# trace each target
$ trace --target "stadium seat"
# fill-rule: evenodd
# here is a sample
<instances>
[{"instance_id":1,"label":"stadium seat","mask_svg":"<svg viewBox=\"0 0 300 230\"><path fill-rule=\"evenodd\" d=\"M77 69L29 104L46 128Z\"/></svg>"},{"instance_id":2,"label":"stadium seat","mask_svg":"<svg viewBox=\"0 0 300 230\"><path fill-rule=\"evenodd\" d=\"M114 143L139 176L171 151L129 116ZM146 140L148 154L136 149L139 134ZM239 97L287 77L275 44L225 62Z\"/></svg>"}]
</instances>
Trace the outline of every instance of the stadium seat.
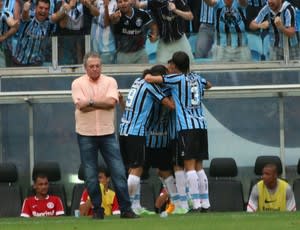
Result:
<instances>
[{"instance_id":1,"label":"stadium seat","mask_svg":"<svg viewBox=\"0 0 300 230\"><path fill-rule=\"evenodd\" d=\"M51 195L55 195L61 198L65 211L66 214L68 214L67 198L65 188L65 186L57 182L61 180L61 172L59 164L56 162L48 161L50 162L43 161L41 162L35 162L32 174L33 179L35 175L39 173L45 174L48 178L49 184L49 189L48 193ZM28 191L28 196L31 196L35 194L33 187L30 187Z\"/></svg>"},{"instance_id":2,"label":"stadium seat","mask_svg":"<svg viewBox=\"0 0 300 230\"><path fill-rule=\"evenodd\" d=\"M266 155L261 155L263 156L258 156L256 159L254 168L254 172L256 176L256 177L251 180L250 183L249 195L248 198L249 198L253 186L260 180L261 180L262 170L264 166L268 163L274 163L277 165L278 171L278 176L280 177L282 173L282 164L281 160L278 156Z\"/></svg>"},{"instance_id":3,"label":"stadium seat","mask_svg":"<svg viewBox=\"0 0 300 230\"><path fill-rule=\"evenodd\" d=\"M156 56L158 41L153 43L150 42L149 38L147 38L145 43L145 47L147 55L148 55L149 63L152 64L156 63Z\"/></svg>"},{"instance_id":4,"label":"stadium seat","mask_svg":"<svg viewBox=\"0 0 300 230\"><path fill-rule=\"evenodd\" d=\"M18 173L16 165L12 163L0 163L0 217L15 217L20 216L22 203L22 194L20 186L15 184L17 182L18 178Z\"/></svg>"},{"instance_id":5,"label":"stadium seat","mask_svg":"<svg viewBox=\"0 0 300 230\"><path fill-rule=\"evenodd\" d=\"M295 179L293 183L293 189L296 202L296 207L299 212L300 208L300 178L296 179ZM298 160L297 171L298 175L300 175L300 159Z\"/></svg>"},{"instance_id":6,"label":"stadium seat","mask_svg":"<svg viewBox=\"0 0 300 230\"><path fill-rule=\"evenodd\" d=\"M148 181L150 180L141 180L141 196L140 203L141 201L141 206L146 208L146 209L151 211L155 211L155 203L156 197L155 190L153 184Z\"/></svg>"},{"instance_id":7,"label":"stadium seat","mask_svg":"<svg viewBox=\"0 0 300 230\"><path fill-rule=\"evenodd\" d=\"M235 160L232 158L213 158L210 164L209 173L209 195L211 207L211 211L223 212L226 211L243 211L245 207L244 200L242 184L239 180L233 178L237 176L238 172L237 166Z\"/></svg>"},{"instance_id":8,"label":"stadium seat","mask_svg":"<svg viewBox=\"0 0 300 230\"><path fill-rule=\"evenodd\" d=\"M74 215L74 211L79 208L81 196L84 190L85 186L85 184L83 183L78 183L73 186L72 195L70 211L70 215ZM80 165L78 172L78 179L84 181L84 174L82 165Z\"/></svg>"}]
</instances>

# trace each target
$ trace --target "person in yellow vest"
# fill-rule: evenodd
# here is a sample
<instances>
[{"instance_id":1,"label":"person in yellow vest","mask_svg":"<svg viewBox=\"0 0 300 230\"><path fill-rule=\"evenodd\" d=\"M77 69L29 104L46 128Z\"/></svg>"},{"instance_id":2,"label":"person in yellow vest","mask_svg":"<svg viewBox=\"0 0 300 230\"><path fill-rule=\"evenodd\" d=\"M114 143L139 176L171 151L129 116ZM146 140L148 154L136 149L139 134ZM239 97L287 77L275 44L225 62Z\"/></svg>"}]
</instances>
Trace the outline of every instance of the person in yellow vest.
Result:
<instances>
[{"instance_id":1,"label":"person in yellow vest","mask_svg":"<svg viewBox=\"0 0 300 230\"><path fill-rule=\"evenodd\" d=\"M110 175L108 171L102 168L100 168L98 172L98 176L99 184L102 195L102 207L104 210L104 214L107 216L120 214L119 206L115 192L113 190L109 189ZM87 191L87 189L85 189L82 194L79 208L81 217L82 216L89 216L93 215L93 209L91 201Z\"/></svg>"},{"instance_id":2,"label":"person in yellow vest","mask_svg":"<svg viewBox=\"0 0 300 230\"><path fill-rule=\"evenodd\" d=\"M262 174L262 178L253 188L251 192L247 207L247 212L266 211L296 211L296 205L295 201L294 194L291 187L287 182L283 180L278 178L278 172L276 164L268 163L263 168Z\"/></svg>"}]
</instances>

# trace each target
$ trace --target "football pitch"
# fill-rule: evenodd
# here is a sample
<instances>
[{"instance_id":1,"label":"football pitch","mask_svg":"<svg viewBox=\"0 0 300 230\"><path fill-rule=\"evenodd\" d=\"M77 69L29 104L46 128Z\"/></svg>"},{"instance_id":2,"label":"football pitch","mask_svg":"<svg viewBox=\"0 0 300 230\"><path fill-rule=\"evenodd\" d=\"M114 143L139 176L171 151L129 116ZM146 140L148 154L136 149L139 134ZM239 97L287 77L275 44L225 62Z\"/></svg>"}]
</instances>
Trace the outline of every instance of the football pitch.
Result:
<instances>
[{"instance_id":1,"label":"football pitch","mask_svg":"<svg viewBox=\"0 0 300 230\"><path fill-rule=\"evenodd\" d=\"M206 213L179 215L169 215L168 217L162 218L158 215L150 216L144 216L138 219L121 219L117 216L107 217L103 220L94 220L88 217L82 217L78 218L72 217L33 218L29 219L21 218L0 218L0 230L86 230L90 229L94 230L98 229L113 230L132 230L136 229L143 230L182 230L194 230L198 229L209 230L214 230L218 229L223 230L232 230L236 229L245 230L277 230L300 229L300 212L288 213L256 213L252 214L236 212L238 213L230 213Z\"/></svg>"}]
</instances>

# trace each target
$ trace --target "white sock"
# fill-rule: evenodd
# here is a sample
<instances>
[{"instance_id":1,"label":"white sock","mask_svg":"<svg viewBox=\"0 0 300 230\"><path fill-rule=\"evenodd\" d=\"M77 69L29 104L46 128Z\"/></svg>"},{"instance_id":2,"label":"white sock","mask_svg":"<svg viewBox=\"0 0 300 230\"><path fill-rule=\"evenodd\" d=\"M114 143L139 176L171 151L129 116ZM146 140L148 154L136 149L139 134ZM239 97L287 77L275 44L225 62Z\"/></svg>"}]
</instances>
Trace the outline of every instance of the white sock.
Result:
<instances>
[{"instance_id":1,"label":"white sock","mask_svg":"<svg viewBox=\"0 0 300 230\"><path fill-rule=\"evenodd\" d=\"M199 190L199 182L198 176L195 170L191 170L186 172L188 188L189 188L189 192L193 207L193 209L197 209L201 207L201 204Z\"/></svg>"},{"instance_id":2,"label":"white sock","mask_svg":"<svg viewBox=\"0 0 300 230\"><path fill-rule=\"evenodd\" d=\"M170 197L170 199L174 205L178 204L180 196L179 198L179 196L177 192L177 189L175 183L175 178L172 176L170 176L164 180L164 184L165 184Z\"/></svg>"},{"instance_id":3,"label":"white sock","mask_svg":"<svg viewBox=\"0 0 300 230\"><path fill-rule=\"evenodd\" d=\"M180 203L180 207L188 209L187 195L186 192L186 181L185 172L182 170L175 172L175 176L177 192L179 196Z\"/></svg>"},{"instance_id":4,"label":"white sock","mask_svg":"<svg viewBox=\"0 0 300 230\"><path fill-rule=\"evenodd\" d=\"M133 175L130 174L127 181L128 185L128 189L130 198L132 205L131 204L132 209L139 208L140 206L140 177Z\"/></svg>"},{"instance_id":5,"label":"white sock","mask_svg":"<svg viewBox=\"0 0 300 230\"><path fill-rule=\"evenodd\" d=\"M203 169L197 172L197 173L199 180L199 188L201 204L203 208L209 208L210 206L209 198L208 183L207 175L206 175L204 170Z\"/></svg>"}]
</instances>

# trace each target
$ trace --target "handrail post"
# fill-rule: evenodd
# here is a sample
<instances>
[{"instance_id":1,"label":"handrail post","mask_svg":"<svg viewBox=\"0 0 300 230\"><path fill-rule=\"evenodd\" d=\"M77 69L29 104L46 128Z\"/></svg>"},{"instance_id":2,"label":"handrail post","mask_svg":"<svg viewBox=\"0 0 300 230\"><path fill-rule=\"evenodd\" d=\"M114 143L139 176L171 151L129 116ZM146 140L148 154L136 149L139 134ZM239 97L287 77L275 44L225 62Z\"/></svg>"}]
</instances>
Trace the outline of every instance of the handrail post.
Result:
<instances>
[{"instance_id":1,"label":"handrail post","mask_svg":"<svg viewBox=\"0 0 300 230\"><path fill-rule=\"evenodd\" d=\"M282 163L283 168L282 173L282 177L285 178L286 178L286 170L285 153L285 138L284 121L284 100L283 93L279 92L281 93L278 93L279 99L279 125L280 131L279 129L280 143L280 156Z\"/></svg>"}]
</instances>

